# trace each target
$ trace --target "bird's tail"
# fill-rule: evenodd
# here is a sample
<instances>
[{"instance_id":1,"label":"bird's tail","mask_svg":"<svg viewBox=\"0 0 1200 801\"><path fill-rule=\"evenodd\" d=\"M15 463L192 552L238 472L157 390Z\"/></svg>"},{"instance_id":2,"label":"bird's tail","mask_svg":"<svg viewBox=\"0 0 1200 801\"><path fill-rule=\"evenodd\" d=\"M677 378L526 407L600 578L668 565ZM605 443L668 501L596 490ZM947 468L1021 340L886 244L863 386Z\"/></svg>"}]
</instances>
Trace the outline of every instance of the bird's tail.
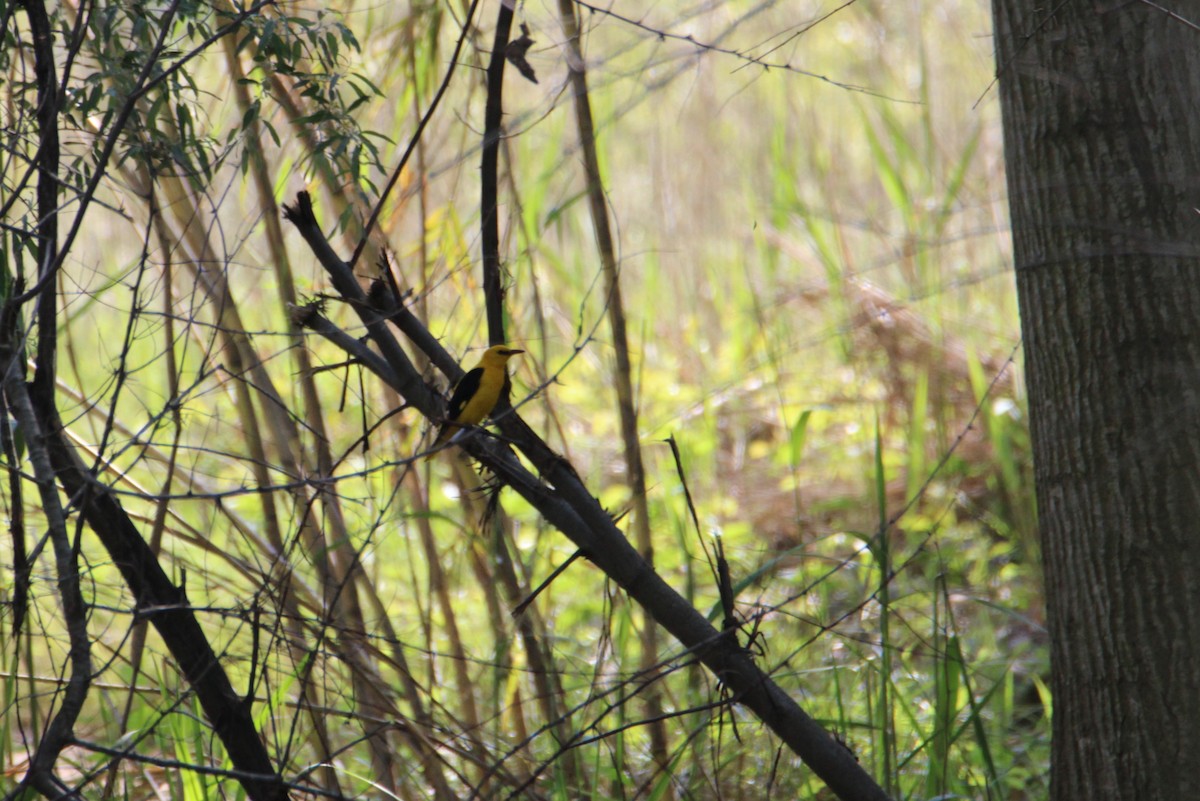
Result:
<instances>
[{"instance_id":1,"label":"bird's tail","mask_svg":"<svg viewBox=\"0 0 1200 801\"><path fill-rule=\"evenodd\" d=\"M441 450L441 446L450 440L454 434L462 428L462 426L447 421L439 430L438 433L426 454L424 455L423 460L427 461L431 459Z\"/></svg>"}]
</instances>

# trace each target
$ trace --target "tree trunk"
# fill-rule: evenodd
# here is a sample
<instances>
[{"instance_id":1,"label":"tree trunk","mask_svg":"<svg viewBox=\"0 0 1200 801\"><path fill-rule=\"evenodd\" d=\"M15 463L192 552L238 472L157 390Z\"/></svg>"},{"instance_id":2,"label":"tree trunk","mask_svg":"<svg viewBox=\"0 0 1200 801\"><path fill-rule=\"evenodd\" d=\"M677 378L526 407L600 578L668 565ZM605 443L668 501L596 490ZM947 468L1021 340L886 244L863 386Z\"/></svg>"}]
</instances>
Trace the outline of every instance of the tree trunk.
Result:
<instances>
[{"instance_id":1,"label":"tree trunk","mask_svg":"<svg viewBox=\"0 0 1200 801\"><path fill-rule=\"evenodd\" d=\"M1020 301L1051 640L1053 709L1052 799L1200 799L1200 422L1200 43L1198 30L1148 3L993 1L1018 294Z\"/></svg>"}]
</instances>

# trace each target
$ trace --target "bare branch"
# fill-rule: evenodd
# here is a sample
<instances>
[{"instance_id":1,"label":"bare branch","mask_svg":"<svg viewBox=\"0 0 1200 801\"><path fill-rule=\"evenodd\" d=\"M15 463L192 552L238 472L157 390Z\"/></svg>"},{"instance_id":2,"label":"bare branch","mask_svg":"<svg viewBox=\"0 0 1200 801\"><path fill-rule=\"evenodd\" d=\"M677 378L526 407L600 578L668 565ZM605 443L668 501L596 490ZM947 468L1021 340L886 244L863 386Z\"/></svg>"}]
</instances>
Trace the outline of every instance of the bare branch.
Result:
<instances>
[{"instance_id":1,"label":"bare branch","mask_svg":"<svg viewBox=\"0 0 1200 801\"><path fill-rule=\"evenodd\" d=\"M755 664L750 654L717 631L707 619L664 581L630 543L565 459L554 452L511 408L495 416L504 441L483 437L467 437L459 444L503 483L509 485L573 542L591 560L702 661L745 707L750 708L845 801L885 801L888 797L850 753L809 716ZM360 309L375 344L390 362L389 353L400 352L404 360L390 363L400 383L394 388L432 421L441 408L387 328ZM320 233L306 193L301 193L295 205L285 208L285 215L298 226L323 265L344 265ZM538 468L541 478L529 472L509 448L513 444ZM353 280L349 300L361 309L363 292ZM340 290L346 279L331 272L331 279Z\"/></svg>"}]
</instances>

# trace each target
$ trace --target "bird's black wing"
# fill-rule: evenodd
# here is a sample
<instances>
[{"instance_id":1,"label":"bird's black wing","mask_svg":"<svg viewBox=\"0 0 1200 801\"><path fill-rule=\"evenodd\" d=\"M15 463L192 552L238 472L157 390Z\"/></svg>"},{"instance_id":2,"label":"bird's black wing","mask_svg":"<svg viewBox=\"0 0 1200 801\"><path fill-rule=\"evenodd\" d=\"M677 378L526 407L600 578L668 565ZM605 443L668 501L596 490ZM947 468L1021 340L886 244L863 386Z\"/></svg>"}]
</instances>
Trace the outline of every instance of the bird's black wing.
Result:
<instances>
[{"instance_id":1,"label":"bird's black wing","mask_svg":"<svg viewBox=\"0 0 1200 801\"><path fill-rule=\"evenodd\" d=\"M483 373L483 368L476 367L466 373L454 389L449 402L447 419L452 421L457 419L468 402L478 391Z\"/></svg>"}]
</instances>

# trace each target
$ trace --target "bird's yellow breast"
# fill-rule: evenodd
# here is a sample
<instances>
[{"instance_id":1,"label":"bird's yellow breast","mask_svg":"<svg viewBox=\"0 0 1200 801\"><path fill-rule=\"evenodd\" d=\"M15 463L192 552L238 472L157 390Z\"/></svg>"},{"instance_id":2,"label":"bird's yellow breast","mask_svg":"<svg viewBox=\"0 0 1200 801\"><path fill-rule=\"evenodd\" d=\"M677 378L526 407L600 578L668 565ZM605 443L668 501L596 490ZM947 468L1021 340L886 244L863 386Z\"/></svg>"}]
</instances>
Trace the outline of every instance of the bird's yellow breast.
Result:
<instances>
[{"instance_id":1,"label":"bird's yellow breast","mask_svg":"<svg viewBox=\"0 0 1200 801\"><path fill-rule=\"evenodd\" d=\"M476 425L489 415L498 402L506 377L503 367L496 369L483 369L478 389L465 403L462 410L455 418L455 422L471 425Z\"/></svg>"}]
</instances>

